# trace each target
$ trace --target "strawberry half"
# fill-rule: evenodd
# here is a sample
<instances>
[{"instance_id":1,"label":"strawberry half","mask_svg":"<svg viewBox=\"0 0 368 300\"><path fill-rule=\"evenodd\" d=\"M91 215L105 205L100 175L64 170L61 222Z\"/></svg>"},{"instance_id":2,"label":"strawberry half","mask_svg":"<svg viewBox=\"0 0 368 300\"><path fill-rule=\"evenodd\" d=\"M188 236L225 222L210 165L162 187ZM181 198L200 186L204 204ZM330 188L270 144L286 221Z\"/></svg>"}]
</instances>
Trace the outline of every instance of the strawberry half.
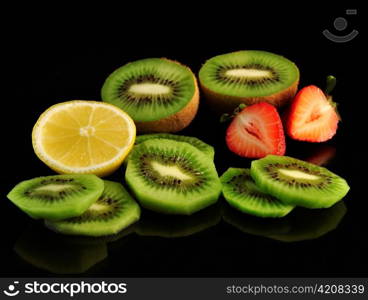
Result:
<instances>
[{"instance_id":1,"label":"strawberry half","mask_svg":"<svg viewBox=\"0 0 368 300\"><path fill-rule=\"evenodd\" d=\"M265 102L264 102L248 106L235 116L228 128L226 134L226 142L229 149L240 156L252 158L260 158L269 154L280 155L284 155L285 151L285 140L282 123L279 115L275 107Z\"/></svg>"},{"instance_id":2,"label":"strawberry half","mask_svg":"<svg viewBox=\"0 0 368 300\"><path fill-rule=\"evenodd\" d=\"M302 88L297 94L292 102L286 117L285 124L287 134L292 138L298 140L312 142L323 142L329 140L335 135L340 117L336 110L336 105L330 96L326 96L318 87L312 85Z\"/></svg>"}]
</instances>

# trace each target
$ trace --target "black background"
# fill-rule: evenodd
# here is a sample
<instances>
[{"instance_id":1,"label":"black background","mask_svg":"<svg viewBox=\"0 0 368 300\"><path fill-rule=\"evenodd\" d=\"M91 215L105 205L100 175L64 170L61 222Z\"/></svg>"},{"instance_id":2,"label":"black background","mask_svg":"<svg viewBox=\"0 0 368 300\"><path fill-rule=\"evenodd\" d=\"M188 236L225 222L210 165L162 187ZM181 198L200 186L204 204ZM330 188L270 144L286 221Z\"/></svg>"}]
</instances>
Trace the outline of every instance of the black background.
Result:
<instances>
[{"instance_id":1,"label":"black background","mask_svg":"<svg viewBox=\"0 0 368 300\"><path fill-rule=\"evenodd\" d=\"M357 16L344 16L345 9L358 7L313 7L295 3L295 7L286 9L252 8L230 3L221 7L210 7L199 14L193 6L179 14L177 8L161 14L147 8L145 15L126 8L120 19L108 23L101 18L91 18L85 21L67 14L57 18L50 15L36 24L35 19L24 22L6 33L4 62L8 67L2 102L2 140L4 168L1 177L0 221L2 230L1 245L1 276L54 276L52 272L35 267L18 257L13 248L20 235L34 225L35 244L46 245L55 241L54 235L40 228L6 199L7 192L19 181L38 176L54 174L33 153L31 138L32 127L41 113L52 104L73 99L100 100L100 89L105 79L113 70L130 61L148 57L165 57L185 63L197 74L205 60L215 55L243 49L258 49L282 54L297 64L301 73L300 87L313 84L323 87L327 75L334 74L338 81L334 94L342 119L336 136L326 144L336 149L336 155L327 167L347 179L351 189L345 200L347 212L337 229L318 239L287 243L241 232L222 220L216 225L191 236L179 238L142 237L134 233L108 246L109 256L81 276L240 276L244 277L259 276L367 276L366 216L367 198L364 193L366 157L366 101L363 65L363 41L365 34L362 26L364 17L360 10ZM225 125L218 124L218 118L210 113L202 101L197 118L182 134L196 136L215 146L216 152L215 162L220 175L229 167L249 167L250 160L237 157L227 150L224 141ZM319 151L321 145L287 141L287 155L305 159ZM354 40L345 44L336 44L326 39L321 33L326 28L337 34L346 34L355 27L361 34ZM340 33L333 28L333 21L337 16L346 17L349 22L348 28ZM118 170L111 178L120 182L123 178L123 170ZM143 218L156 217L144 211ZM183 222L183 218L177 218L177 223ZM56 261L60 253L55 252ZM219 208L223 208L222 198Z\"/></svg>"}]
</instances>

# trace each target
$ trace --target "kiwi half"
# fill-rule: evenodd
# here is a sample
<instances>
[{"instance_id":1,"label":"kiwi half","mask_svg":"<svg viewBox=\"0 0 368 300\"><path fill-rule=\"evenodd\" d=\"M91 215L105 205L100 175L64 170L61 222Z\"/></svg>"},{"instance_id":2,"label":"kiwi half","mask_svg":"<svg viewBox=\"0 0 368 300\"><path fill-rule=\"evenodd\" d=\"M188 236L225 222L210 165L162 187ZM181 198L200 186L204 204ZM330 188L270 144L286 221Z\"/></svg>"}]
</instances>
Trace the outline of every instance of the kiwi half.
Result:
<instances>
[{"instance_id":1,"label":"kiwi half","mask_svg":"<svg viewBox=\"0 0 368 300\"><path fill-rule=\"evenodd\" d=\"M199 101L199 93L195 76L188 67L174 61L162 58L148 58L129 63L117 69L106 79L101 92L103 101L116 105L126 112L132 117L136 124L138 131L143 132L177 132L189 125L197 113Z\"/></svg>"},{"instance_id":2,"label":"kiwi half","mask_svg":"<svg viewBox=\"0 0 368 300\"><path fill-rule=\"evenodd\" d=\"M282 217L288 214L294 207L293 205L289 205L282 202L276 198L268 194L266 194L259 189L250 175L249 169L233 168L229 168L220 178L222 185L222 190L225 200L234 208L242 212L261 217Z\"/></svg>"},{"instance_id":3,"label":"kiwi half","mask_svg":"<svg viewBox=\"0 0 368 300\"><path fill-rule=\"evenodd\" d=\"M283 202L291 205L295 205L310 208L326 208L331 206L343 198L349 190L347 182L341 177L322 167L293 158L285 156L268 155L264 158L252 161L250 173L252 177L261 190L279 199Z\"/></svg>"},{"instance_id":4,"label":"kiwi half","mask_svg":"<svg viewBox=\"0 0 368 300\"><path fill-rule=\"evenodd\" d=\"M216 56L206 61L199 72L199 82L206 98L211 106L220 111L233 111L239 104L244 103L249 105L261 102L268 102L276 106L281 106L285 104L295 95L299 81L299 71L296 65L289 60L281 56L269 52L252 50L246 50Z\"/></svg>"},{"instance_id":5,"label":"kiwi half","mask_svg":"<svg viewBox=\"0 0 368 300\"><path fill-rule=\"evenodd\" d=\"M138 205L120 183L104 180L104 190L101 196L80 216L58 221L45 220L45 226L59 233L74 235L99 236L115 234L127 227L138 220L140 216L140 209Z\"/></svg>"},{"instance_id":6,"label":"kiwi half","mask_svg":"<svg viewBox=\"0 0 368 300\"><path fill-rule=\"evenodd\" d=\"M221 192L221 184L216 169L212 160L202 152L188 143L165 139L153 139L144 142L134 148L133 152L129 159L125 177L127 183L134 194L143 207L162 213L173 214L182 214L189 215L206 207L216 202Z\"/></svg>"},{"instance_id":7,"label":"kiwi half","mask_svg":"<svg viewBox=\"0 0 368 300\"><path fill-rule=\"evenodd\" d=\"M53 176L39 177L21 182L12 189L7 196L14 204L33 218L41 218L57 220L78 216L88 209L88 207L98 199L104 190L104 185L103 180L94 175L57 175Z\"/></svg>"}]
</instances>

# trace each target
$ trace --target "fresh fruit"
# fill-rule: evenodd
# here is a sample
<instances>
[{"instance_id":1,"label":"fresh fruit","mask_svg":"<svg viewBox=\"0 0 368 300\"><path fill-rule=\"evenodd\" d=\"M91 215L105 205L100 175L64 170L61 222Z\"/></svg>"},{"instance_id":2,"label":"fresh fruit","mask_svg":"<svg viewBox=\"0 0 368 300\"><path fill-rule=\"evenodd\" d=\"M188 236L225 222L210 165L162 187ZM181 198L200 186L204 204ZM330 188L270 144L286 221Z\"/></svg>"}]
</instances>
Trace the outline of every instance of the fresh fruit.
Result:
<instances>
[{"instance_id":1,"label":"fresh fruit","mask_svg":"<svg viewBox=\"0 0 368 300\"><path fill-rule=\"evenodd\" d=\"M135 121L139 132L177 132L188 126L195 116L197 112L199 101L199 93L195 76L188 67L172 60L156 58L149 58L136 61L127 64L114 71L106 80L102 88L102 97L103 101L116 105L128 113Z\"/></svg>"},{"instance_id":2,"label":"fresh fruit","mask_svg":"<svg viewBox=\"0 0 368 300\"><path fill-rule=\"evenodd\" d=\"M102 194L82 215L72 218L56 221L45 220L45 226L57 232L65 234L76 235L99 236L115 234L127 227L138 220L140 216L140 209L138 205L120 183L104 180L104 190Z\"/></svg>"},{"instance_id":3,"label":"fresh fruit","mask_svg":"<svg viewBox=\"0 0 368 300\"><path fill-rule=\"evenodd\" d=\"M206 143L195 137L185 136L173 134L163 133L159 133L157 134L151 134L139 135L137 136L135 141L135 145L137 145L145 141L152 139L162 138L167 139L174 140L182 142L186 142L197 148L205 154L209 156L213 161L215 153L215 152L213 147L210 145Z\"/></svg>"},{"instance_id":4,"label":"fresh fruit","mask_svg":"<svg viewBox=\"0 0 368 300\"><path fill-rule=\"evenodd\" d=\"M235 116L228 128L226 134L226 142L229 150L243 157L256 158L264 157L268 154L284 155L286 146L282 123L279 115L275 107L268 103L262 102L245 107L242 111Z\"/></svg>"},{"instance_id":5,"label":"fresh fruit","mask_svg":"<svg viewBox=\"0 0 368 300\"><path fill-rule=\"evenodd\" d=\"M229 168L220 178L222 185L222 192L225 199L232 207L242 212L261 217L283 217L293 210L294 206L292 205L285 204L276 198L261 191L254 182L250 175L249 169Z\"/></svg>"},{"instance_id":6,"label":"fresh fruit","mask_svg":"<svg viewBox=\"0 0 368 300\"><path fill-rule=\"evenodd\" d=\"M14 250L18 256L28 263L37 268L56 274L80 274L84 273L100 262L107 258L108 252L106 243L76 243L69 241L38 224L33 223L28 226L15 243Z\"/></svg>"},{"instance_id":7,"label":"fresh fruit","mask_svg":"<svg viewBox=\"0 0 368 300\"><path fill-rule=\"evenodd\" d=\"M134 194L143 207L159 212L170 214L182 214L189 215L206 207L216 202L221 192L221 184L216 169L212 160L202 152L188 143L165 139L153 139L144 142L135 147L129 160L125 176L127 183Z\"/></svg>"},{"instance_id":8,"label":"fresh fruit","mask_svg":"<svg viewBox=\"0 0 368 300\"><path fill-rule=\"evenodd\" d=\"M347 194L349 187L347 183L344 179L322 167L305 162L291 157L283 156L269 155L262 159L252 161L250 173L259 188L264 192L272 195L287 204L301 206L309 208L326 208L331 206L343 198Z\"/></svg>"},{"instance_id":9,"label":"fresh fruit","mask_svg":"<svg viewBox=\"0 0 368 300\"><path fill-rule=\"evenodd\" d=\"M43 162L58 173L84 173L95 174L99 176L104 176L112 173L119 167L133 146L136 134L136 130L134 122L125 112L113 105L101 102L91 101L81 101L77 100L57 104L52 106L43 113L39 118L33 129L32 136L33 147L36 154Z\"/></svg>"},{"instance_id":10,"label":"fresh fruit","mask_svg":"<svg viewBox=\"0 0 368 300\"><path fill-rule=\"evenodd\" d=\"M296 93L299 80L299 71L296 65L284 57L268 52L262 51L246 50L220 55L207 60L199 72L199 81L203 92L210 105L218 110L230 112L242 103L249 105L261 102L268 102L276 106L281 106L287 103Z\"/></svg>"},{"instance_id":11,"label":"fresh fruit","mask_svg":"<svg viewBox=\"0 0 368 300\"><path fill-rule=\"evenodd\" d=\"M340 118L336 110L336 104L332 101L332 97L326 94L316 86L312 85L302 88L297 94L292 102L286 117L285 126L287 134L292 138L296 140L312 142L323 142L332 138L336 133Z\"/></svg>"},{"instance_id":12,"label":"fresh fruit","mask_svg":"<svg viewBox=\"0 0 368 300\"><path fill-rule=\"evenodd\" d=\"M43 218L57 220L81 215L93 203L99 198L103 191L104 187L103 180L94 175L79 174L81 175L62 175L39 177L29 180L23 181L14 187L7 196L14 204L33 218Z\"/></svg>"}]
</instances>

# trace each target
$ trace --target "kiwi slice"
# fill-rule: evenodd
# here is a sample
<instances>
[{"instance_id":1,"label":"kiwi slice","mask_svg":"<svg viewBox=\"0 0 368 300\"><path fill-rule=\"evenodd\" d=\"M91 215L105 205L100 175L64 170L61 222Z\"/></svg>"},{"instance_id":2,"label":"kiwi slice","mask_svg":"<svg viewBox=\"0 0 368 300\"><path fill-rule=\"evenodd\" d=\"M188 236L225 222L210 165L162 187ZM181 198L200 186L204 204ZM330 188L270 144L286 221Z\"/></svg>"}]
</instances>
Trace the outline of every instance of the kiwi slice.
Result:
<instances>
[{"instance_id":1,"label":"kiwi slice","mask_svg":"<svg viewBox=\"0 0 368 300\"><path fill-rule=\"evenodd\" d=\"M139 135L137 136L135 141L135 145L137 145L143 142L151 139L155 139L159 138L160 139L166 139L175 140L180 142L184 142L188 143L197 148L205 154L209 156L212 160L214 160L215 150L214 152L214 147L206 143L195 137L186 136L166 133L158 133L156 134L151 134Z\"/></svg>"},{"instance_id":2,"label":"kiwi slice","mask_svg":"<svg viewBox=\"0 0 368 300\"><path fill-rule=\"evenodd\" d=\"M140 209L138 205L120 183L104 180L105 187L101 196L80 216L58 221L45 220L45 225L52 230L65 234L75 235L98 236L110 235L115 234L138 220L140 216Z\"/></svg>"},{"instance_id":3,"label":"kiwi slice","mask_svg":"<svg viewBox=\"0 0 368 300\"><path fill-rule=\"evenodd\" d=\"M37 268L42 269L55 274L81 274L86 272L100 262L107 258L108 254L107 244L103 243L87 244L71 242L62 238L58 235L35 223L29 225L17 240L14 246L14 251L26 262Z\"/></svg>"},{"instance_id":4,"label":"kiwi slice","mask_svg":"<svg viewBox=\"0 0 368 300\"><path fill-rule=\"evenodd\" d=\"M106 79L101 92L103 101L116 105L128 113L134 120L140 132L176 132L186 127L193 119L197 111L199 102L199 94L195 76L188 67L174 61L162 58L148 58L129 63L117 69Z\"/></svg>"},{"instance_id":5,"label":"kiwi slice","mask_svg":"<svg viewBox=\"0 0 368 300\"><path fill-rule=\"evenodd\" d=\"M263 192L259 189L250 175L249 169L235 168L229 168L220 178L222 185L222 192L225 199L231 206L242 212L261 217L282 217L288 214L294 207L293 205L289 205L284 203L272 196Z\"/></svg>"},{"instance_id":6,"label":"kiwi slice","mask_svg":"<svg viewBox=\"0 0 368 300\"><path fill-rule=\"evenodd\" d=\"M250 173L252 177L261 190L279 199L284 203L311 208L326 208L331 206L343 198L349 190L349 186L345 180L339 176L333 173L325 168L290 157L282 156L269 155L264 158L252 162Z\"/></svg>"},{"instance_id":7,"label":"kiwi slice","mask_svg":"<svg viewBox=\"0 0 368 300\"><path fill-rule=\"evenodd\" d=\"M220 111L233 111L240 103L251 104L262 102L268 102L273 105L280 106L288 102L296 93L299 80L299 71L296 65L289 60L279 55L264 51L246 50L216 56L206 61L199 72L199 80L202 90L210 104Z\"/></svg>"},{"instance_id":8,"label":"kiwi slice","mask_svg":"<svg viewBox=\"0 0 368 300\"><path fill-rule=\"evenodd\" d=\"M91 204L95 202L102 193L104 188L103 180L94 175L81 175L57 175L53 176L39 177L29 180L24 181L18 184L11 190L7 196L14 204L33 218L42 218L54 220L58 220L78 216L88 209Z\"/></svg>"},{"instance_id":9,"label":"kiwi slice","mask_svg":"<svg viewBox=\"0 0 368 300\"><path fill-rule=\"evenodd\" d=\"M134 194L143 207L162 213L173 214L182 214L189 215L206 207L216 202L221 192L221 184L216 169L212 160L206 155L195 147L187 143L164 139L153 139L144 142L134 148L133 152L129 159L125 177L127 183Z\"/></svg>"}]
</instances>

